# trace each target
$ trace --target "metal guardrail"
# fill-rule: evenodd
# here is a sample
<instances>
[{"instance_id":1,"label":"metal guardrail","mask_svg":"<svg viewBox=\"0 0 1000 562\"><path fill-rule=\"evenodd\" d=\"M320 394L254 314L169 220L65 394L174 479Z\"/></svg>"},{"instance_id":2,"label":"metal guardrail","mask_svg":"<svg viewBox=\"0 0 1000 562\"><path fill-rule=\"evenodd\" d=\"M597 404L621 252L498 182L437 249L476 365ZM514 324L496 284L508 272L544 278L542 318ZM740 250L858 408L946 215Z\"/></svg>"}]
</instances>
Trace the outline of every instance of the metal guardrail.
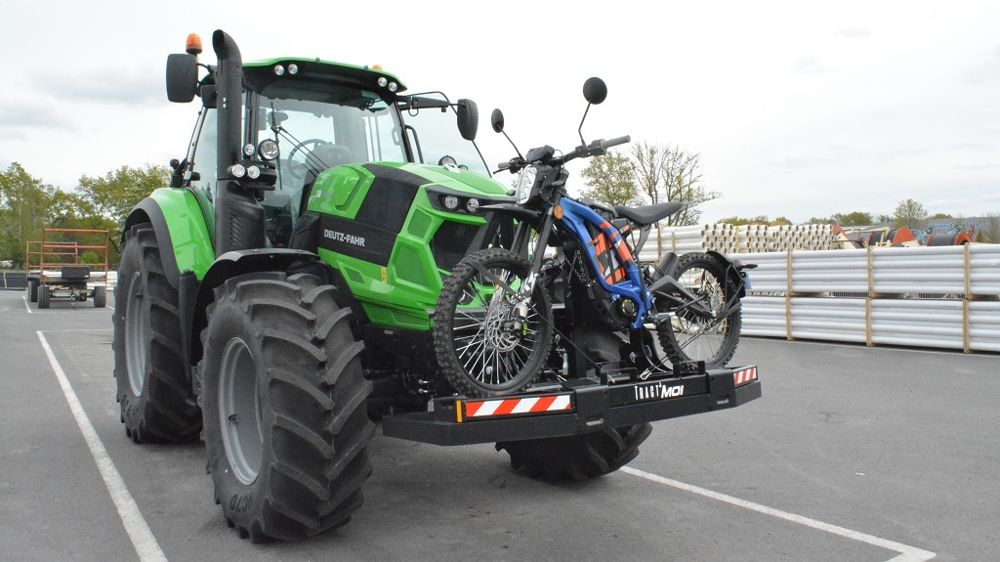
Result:
<instances>
[{"instance_id":1,"label":"metal guardrail","mask_svg":"<svg viewBox=\"0 0 1000 562\"><path fill-rule=\"evenodd\" d=\"M903 345L979 351L1000 352L1000 245L975 244L958 246L818 251L794 251L730 255L759 267L749 271L751 290L743 304L743 335L855 342L876 345Z\"/></svg>"}]
</instances>

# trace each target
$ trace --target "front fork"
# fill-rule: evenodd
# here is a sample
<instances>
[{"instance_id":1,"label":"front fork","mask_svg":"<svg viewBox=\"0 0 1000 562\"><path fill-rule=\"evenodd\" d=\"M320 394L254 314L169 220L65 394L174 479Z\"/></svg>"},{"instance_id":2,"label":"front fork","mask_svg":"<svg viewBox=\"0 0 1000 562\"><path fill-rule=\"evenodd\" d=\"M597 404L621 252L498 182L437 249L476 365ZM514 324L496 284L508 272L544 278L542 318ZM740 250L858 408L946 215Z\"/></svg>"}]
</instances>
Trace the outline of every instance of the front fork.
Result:
<instances>
[{"instance_id":1,"label":"front fork","mask_svg":"<svg viewBox=\"0 0 1000 562\"><path fill-rule=\"evenodd\" d=\"M530 267L525 279L518 292L516 309L519 317L523 320L528 316L530 306L529 302L540 272L544 256L553 227L553 206L547 210L540 226L534 252L531 257ZM521 222L515 234L513 246L514 251L522 255L527 255L529 239L532 228L527 222Z\"/></svg>"}]
</instances>

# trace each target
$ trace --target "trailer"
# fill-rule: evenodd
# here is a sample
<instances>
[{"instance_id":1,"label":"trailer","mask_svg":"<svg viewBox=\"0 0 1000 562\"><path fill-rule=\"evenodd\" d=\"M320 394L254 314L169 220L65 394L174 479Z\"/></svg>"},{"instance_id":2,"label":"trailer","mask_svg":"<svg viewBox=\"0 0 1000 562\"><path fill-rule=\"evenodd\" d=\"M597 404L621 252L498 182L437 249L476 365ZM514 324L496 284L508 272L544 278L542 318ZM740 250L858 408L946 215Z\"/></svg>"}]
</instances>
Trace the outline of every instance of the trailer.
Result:
<instances>
[{"instance_id":1,"label":"trailer","mask_svg":"<svg viewBox=\"0 0 1000 562\"><path fill-rule=\"evenodd\" d=\"M59 228L44 228L40 240L26 241L25 256L25 265L27 272L26 292L29 302L37 302L38 308L44 309L49 308L52 299L61 299L73 302L85 302L90 298L96 308L106 307L107 287L111 241L111 232L107 230Z\"/></svg>"}]
</instances>

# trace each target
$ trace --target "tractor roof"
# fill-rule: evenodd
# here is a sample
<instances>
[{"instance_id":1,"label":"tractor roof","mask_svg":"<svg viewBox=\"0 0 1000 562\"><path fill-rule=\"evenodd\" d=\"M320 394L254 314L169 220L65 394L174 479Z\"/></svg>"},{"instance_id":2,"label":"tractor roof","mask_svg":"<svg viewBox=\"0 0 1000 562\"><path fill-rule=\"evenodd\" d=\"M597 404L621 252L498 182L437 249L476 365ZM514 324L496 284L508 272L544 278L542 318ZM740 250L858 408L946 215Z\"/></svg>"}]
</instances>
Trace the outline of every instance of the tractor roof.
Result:
<instances>
[{"instance_id":1,"label":"tractor roof","mask_svg":"<svg viewBox=\"0 0 1000 562\"><path fill-rule=\"evenodd\" d=\"M243 66L247 74L260 78L271 78L276 77L272 69L278 65L285 67L294 62L300 69L296 76L307 78L317 78L338 81L346 81L373 91L381 93L387 92L391 95L406 90L405 85L395 76L382 70L378 67L360 66L315 58L291 57L281 57L258 61L245 62ZM398 87L393 91L387 87L394 82ZM379 79L385 77L385 86L379 85ZM289 74L285 74L289 78L293 78Z\"/></svg>"}]
</instances>

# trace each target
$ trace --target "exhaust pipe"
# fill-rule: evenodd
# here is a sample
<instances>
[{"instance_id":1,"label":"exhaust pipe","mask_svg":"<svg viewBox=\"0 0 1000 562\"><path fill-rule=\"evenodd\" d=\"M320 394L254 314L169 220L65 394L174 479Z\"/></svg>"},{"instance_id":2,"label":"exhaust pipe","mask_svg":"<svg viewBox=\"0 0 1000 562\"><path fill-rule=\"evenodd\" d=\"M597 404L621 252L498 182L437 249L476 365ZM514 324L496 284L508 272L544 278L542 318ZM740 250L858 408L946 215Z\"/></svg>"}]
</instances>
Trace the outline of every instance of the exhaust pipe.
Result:
<instances>
[{"instance_id":1,"label":"exhaust pipe","mask_svg":"<svg viewBox=\"0 0 1000 562\"><path fill-rule=\"evenodd\" d=\"M216 30L211 41L217 57L216 83L217 91L217 175L218 179L215 206L216 227L215 238L215 248L217 256L230 251L265 247L265 216L263 208L254 196L242 187L238 179L231 178L230 167L242 160L242 118L243 77L241 53L234 40L222 30Z\"/></svg>"}]
</instances>

